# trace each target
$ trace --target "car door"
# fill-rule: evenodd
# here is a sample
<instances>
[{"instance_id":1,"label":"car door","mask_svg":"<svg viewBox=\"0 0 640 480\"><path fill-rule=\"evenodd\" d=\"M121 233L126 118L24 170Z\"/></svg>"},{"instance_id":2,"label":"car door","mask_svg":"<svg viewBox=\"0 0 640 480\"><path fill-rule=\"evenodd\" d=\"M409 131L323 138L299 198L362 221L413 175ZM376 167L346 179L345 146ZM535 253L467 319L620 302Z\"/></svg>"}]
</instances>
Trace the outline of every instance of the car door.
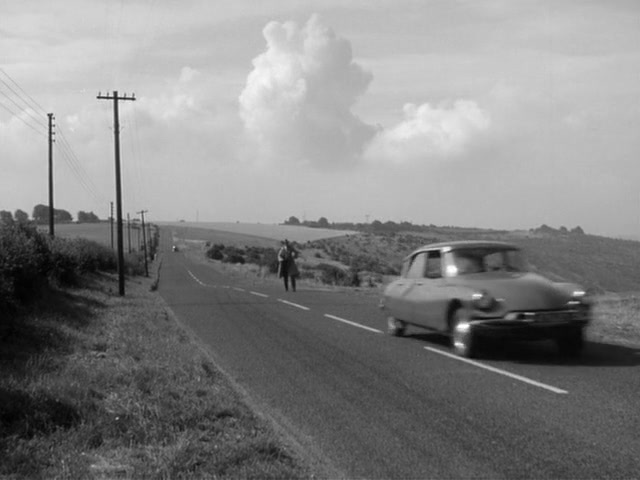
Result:
<instances>
[{"instance_id":1,"label":"car door","mask_svg":"<svg viewBox=\"0 0 640 480\"><path fill-rule=\"evenodd\" d=\"M416 324L429 328L441 330L443 326L442 316L446 314L446 310L448 303L447 290L443 279L442 264L442 256L440 250L426 252L425 264L422 278L414 282L414 287L411 294L413 298L412 305L414 309L412 316Z\"/></svg>"},{"instance_id":2,"label":"car door","mask_svg":"<svg viewBox=\"0 0 640 480\"><path fill-rule=\"evenodd\" d=\"M415 290L424 277L424 271L426 264L426 252L419 252L410 258L407 266L405 275L398 282L394 296L397 300L396 304L397 318L410 322L415 322L414 314L415 310L414 304L418 299L418 295L416 295Z\"/></svg>"}]
</instances>

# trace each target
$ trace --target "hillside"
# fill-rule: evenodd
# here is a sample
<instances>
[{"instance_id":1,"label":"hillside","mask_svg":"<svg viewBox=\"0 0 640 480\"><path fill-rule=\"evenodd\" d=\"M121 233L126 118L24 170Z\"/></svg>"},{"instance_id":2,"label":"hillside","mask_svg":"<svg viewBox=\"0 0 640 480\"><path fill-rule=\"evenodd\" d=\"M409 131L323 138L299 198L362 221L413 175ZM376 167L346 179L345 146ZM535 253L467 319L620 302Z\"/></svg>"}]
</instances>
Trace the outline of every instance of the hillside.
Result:
<instances>
[{"instance_id":1,"label":"hillside","mask_svg":"<svg viewBox=\"0 0 640 480\"><path fill-rule=\"evenodd\" d=\"M427 227L420 231L410 231L366 233L312 242L311 246L322 250L328 257L338 260L345 265L358 268L368 258L371 269L380 273L395 274L399 272L403 258L416 248L429 243L448 240L464 240L481 239L507 241L518 245L524 249L532 269L553 279L577 282L597 292L627 292L640 290L640 242L603 237L574 232L547 231L538 229L530 231L504 231L447 227Z\"/></svg>"}]
</instances>

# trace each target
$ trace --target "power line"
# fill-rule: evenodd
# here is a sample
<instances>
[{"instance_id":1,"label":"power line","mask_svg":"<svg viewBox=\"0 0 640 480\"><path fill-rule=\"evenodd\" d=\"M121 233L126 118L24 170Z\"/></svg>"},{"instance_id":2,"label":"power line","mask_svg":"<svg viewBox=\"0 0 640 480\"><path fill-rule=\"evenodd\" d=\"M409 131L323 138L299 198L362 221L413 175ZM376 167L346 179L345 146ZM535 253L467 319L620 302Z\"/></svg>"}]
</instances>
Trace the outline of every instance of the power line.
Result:
<instances>
[{"instance_id":1,"label":"power line","mask_svg":"<svg viewBox=\"0 0 640 480\"><path fill-rule=\"evenodd\" d=\"M4 91L0 90L0 94L2 95L15 105L19 109L21 113L25 114L38 125L44 128L48 128L46 123L32 113L30 107L25 108L17 103L16 101L7 95Z\"/></svg>"},{"instance_id":2,"label":"power line","mask_svg":"<svg viewBox=\"0 0 640 480\"><path fill-rule=\"evenodd\" d=\"M26 92L20 87L21 86L0 67L0 72L4 74L31 102L30 106L35 110L39 110L42 115L45 116L47 115L47 112ZM8 85L0 77L0 81L6 85L11 91L15 93L12 88ZM23 100L25 103L29 104L29 103ZM16 96L20 97L17 93Z\"/></svg>"},{"instance_id":3,"label":"power line","mask_svg":"<svg viewBox=\"0 0 640 480\"><path fill-rule=\"evenodd\" d=\"M5 103L0 102L0 106L1 106L7 111L12 114L12 116L16 118L26 125L26 126L30 128L37 134L45 137L48 135L47 134L37 128L20 116L20 114L15 112L10 108L4 104Z\"/></svg>"},{"instance_id":4,"label":"power line","mask_svg":"<svg viewBox=\"0 0 640 480\"><path fill-rule=\"evenodd\" d=\"M59 139L60 141L56 143L59 152L62 154L71 170L78 180L83 188L93 199L98 204L102 204L106 203L105 197L100 192L86 171L82 166L82 163L71 146L63 132L58 126Z\"/></svg>"}]
</instances>

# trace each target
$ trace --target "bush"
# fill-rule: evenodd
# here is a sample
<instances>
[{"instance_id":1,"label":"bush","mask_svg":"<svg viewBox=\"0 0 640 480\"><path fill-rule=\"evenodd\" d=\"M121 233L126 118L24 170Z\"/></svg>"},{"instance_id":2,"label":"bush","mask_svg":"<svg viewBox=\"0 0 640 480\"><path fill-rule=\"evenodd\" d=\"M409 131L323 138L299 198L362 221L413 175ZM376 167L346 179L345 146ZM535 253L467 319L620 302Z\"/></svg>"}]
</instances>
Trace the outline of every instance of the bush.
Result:
<instances>
[{"instance_id":1,"label":"bush","mask_svg":"<svg viewBox=\"0 0 640 480\"><path fill-rule=\"evenodd\" d=\"M13 224L0 228L0 310L15 306L28 300L30 295L37 294L45 283L48 267L48 249L46 241L35 229L24 224Z\"/></svg>"},{"instance_id":2,"label":"bush","mask_svg":"<svg viewBox=\"0 0 640 480\"><path fill-rule=\"evenodd\" d=\"M322 263L317 266L318 271L319 269L321 273L320 279L324 284L339 285L349 285L351 280L349 275L347 271L339 267L330 264Z\"/></svg>"},{"instance_id":3,"label":"bush","mask_svg":"<svg viewBox=\"0 0 640 480\"><path fill-rule=\"evenodd\" d=\"M57 237L52 238L30 225L22 223L0 226L0 311L14 309L22 304L26 304L41 294L43 289L50 284L71 285L77 284L82 274L99 271L115 271L117 267L115 253L106 246L84 239L65 239Z\"/></svg>"},{"instance_id":4,"label":"bush","mask_svg":"<svg viewBox=\"0 0 640 480\"><path fill-rule=\"evenodd\" d=\"M224 256L223 250L225 249L224 245L220 244L214 244L213 246L209 248L206 252L206 256L214 260L223 260Z\"/></svg>"}]
</instances>

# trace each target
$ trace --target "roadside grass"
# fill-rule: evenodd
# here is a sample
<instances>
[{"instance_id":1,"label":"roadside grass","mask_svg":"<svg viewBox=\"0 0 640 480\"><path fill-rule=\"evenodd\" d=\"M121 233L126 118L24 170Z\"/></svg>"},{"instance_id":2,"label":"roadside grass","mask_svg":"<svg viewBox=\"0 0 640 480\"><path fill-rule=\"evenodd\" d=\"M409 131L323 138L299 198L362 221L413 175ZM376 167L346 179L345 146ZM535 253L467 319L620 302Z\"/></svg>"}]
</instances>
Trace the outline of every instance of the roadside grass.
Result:
<instances>
[{"instance_id":1,"label":"roadside grass","mask_svg":"<svg viewBox=\"0 0 640 480\"><path fill-rule=\"evenodd\" d=\"M114 275L92 275L81 288L48 291L38 303L0 332L0 478L13 478L307 478L312 475L299 456L289 449L267 421L253 412L198 345L170 314L158 296L150 292L151 279L134 279L127 282L127 295L121 298L115 294L117 281Z\"/></svg>"},{"instance_id":2,"label":"roadside grass","mask_svg":"<svg viewBox=\"0 0 640 480\"><path fill-rule=\"evenodd\" d=\"M636 293L603 295L596 297L594 308L594 316L592 324L589 328L589 336L593 341L618 343L636 347L640 346L640 294Z\"/></svg>"}]
</instances>

